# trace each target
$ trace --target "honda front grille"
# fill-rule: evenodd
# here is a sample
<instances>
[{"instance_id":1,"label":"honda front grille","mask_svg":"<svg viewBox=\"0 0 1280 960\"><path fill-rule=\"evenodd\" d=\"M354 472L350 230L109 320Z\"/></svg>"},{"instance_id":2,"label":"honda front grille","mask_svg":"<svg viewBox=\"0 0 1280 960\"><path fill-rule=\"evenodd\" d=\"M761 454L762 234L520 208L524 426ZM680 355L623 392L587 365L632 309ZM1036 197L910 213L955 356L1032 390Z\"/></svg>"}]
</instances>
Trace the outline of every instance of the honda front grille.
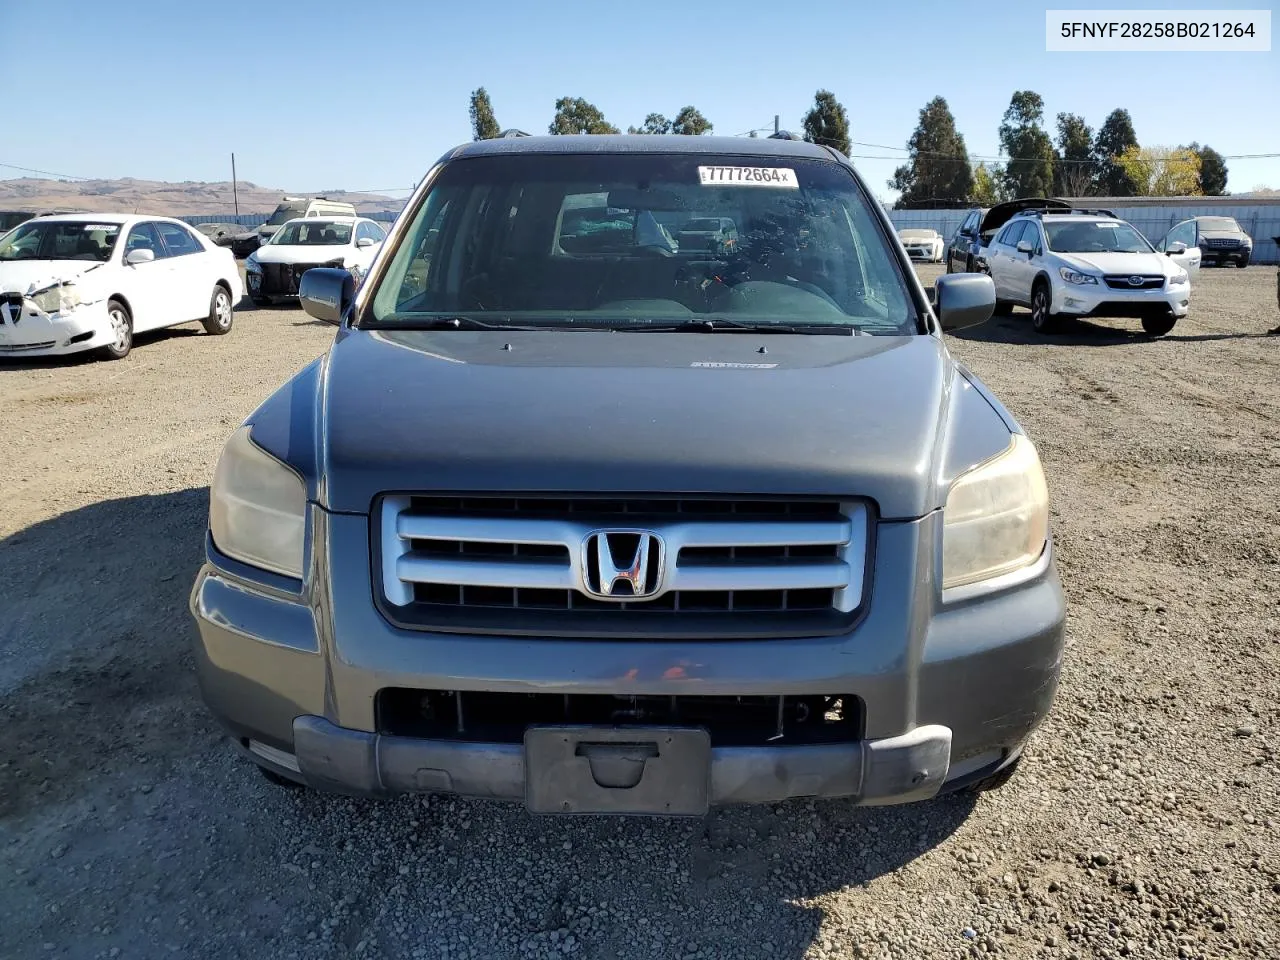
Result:
<instances>
[{"instance_id":1,"label":"honda front grille","mask_svg":"<svg viewBox=\"0 0 1280 960\"><path fill-rule=\"evenodd\" d=\"M400 495L383 498L376 528L383 607L390 619L402 625L467 632L516 632L566 636L779 635L831 632L850 623L862 605L869 539L869 508L859 501L799 500L488 497L450 498Z\"/></svg>"}]
</instances>

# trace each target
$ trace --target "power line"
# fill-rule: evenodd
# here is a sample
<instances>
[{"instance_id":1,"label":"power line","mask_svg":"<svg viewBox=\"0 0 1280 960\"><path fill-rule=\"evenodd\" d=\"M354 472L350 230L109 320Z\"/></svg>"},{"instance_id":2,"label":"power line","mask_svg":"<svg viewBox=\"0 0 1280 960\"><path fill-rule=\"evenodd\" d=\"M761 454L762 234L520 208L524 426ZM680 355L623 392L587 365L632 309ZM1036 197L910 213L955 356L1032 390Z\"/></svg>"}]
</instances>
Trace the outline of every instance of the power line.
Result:
<instances>
[{"instance_id":1,"label":"power line","mask_svg":"<svg viewBox=\"0 0 1280 960\"><path fill-rule=\"evenodd\" d=\"M909 147L898 147L850 140L854 145L899 151L907 155L903 157L871 155L849 155L867 159L902 160L917 156L956 160L966 159L954 155L935 151L917 151L913 153ZM967 161L998 162L1021 161L1035 162L1050 159L1056 164L1101 164L1105 162L1095 159L1072 159L1036 157L1006 157L1002 155L989 155L967 154ZM1223 160L1255 159L1271 159L1280 157L1280 153L1260 153L1256 154L1222 155ZM1162 157L1148 158L1154 162L1194 162L1187 158L1169 155Z\"/></svg>"},{"instance_id":2,"label":"power line","mask_svg":"<svg viewBox=\"0 0 1280 960\"><path fill-rule=\"evenodd\" d=\"M58 173L26 167L6 162L0 162L0 167L17 170L28 173L33 173L68 180L77 180L84 181L96 179L96 178L78 176Z\"/></svg>"}]
</instances>

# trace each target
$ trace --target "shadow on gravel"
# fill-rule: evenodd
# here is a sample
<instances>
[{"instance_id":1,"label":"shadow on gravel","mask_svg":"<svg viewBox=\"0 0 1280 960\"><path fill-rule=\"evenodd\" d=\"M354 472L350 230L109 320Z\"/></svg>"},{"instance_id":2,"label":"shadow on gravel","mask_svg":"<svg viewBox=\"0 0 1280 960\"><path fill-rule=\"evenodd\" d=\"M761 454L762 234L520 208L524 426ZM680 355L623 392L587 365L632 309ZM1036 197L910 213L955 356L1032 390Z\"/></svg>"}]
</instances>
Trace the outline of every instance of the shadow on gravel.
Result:
<instances>
[{"instance_id":1,"label":"shadow on gravel","mask_svg":"<svg viewBox=\"0 0 1280 960\"><path fill-rule=\"evenodd\" d=\"M843 916L830 914L832 894L856 910L866 887L878 889L865 903L883 902L885 885L899 883L892 876L950 838L974 811L977 795L963 794L900 807L861 808L839 801L719 809L700 820L531 817L517 805L422 797L364 801L275 788L264 813L315 860L310 877L323 899L348 897L350 912L333 932L335 945L350 951L361 939L379 956L405 956L418 944L434 957L461 939L487 957L549 956L565 941L576 941L578 956L615 958L722 957L798 960L822 940L821 926L840 928ZM901 920L881 914L882 936L891 941L901 931ZM822 956L850 956L854 944L837 936L838 952L819 951ZM378 920L389 911L407 920L399 932ZM902 909L910 912L909 879L903 889ZM877 946L863 941L860 956L873 955ZM948 857L929 869L954 869ZM246 760L244 776L256 780Z\"/></svg>"},{"instance_id":2,"label":"shadow on gravel","mask_svg":"<svg viewBox=\"0 0 1280 960\"><path fill-rule=\"evenodd\" d=\"M1142 331L1107 325L1084 319L1063 319L1057 332L1050 334L1039 334L1032 328L1029 313L1016 313L1011 316L993 317L985 323L947 334L963 340L1026 346L1066 345L1073 346L1115 346L1151 343L1157 341L1190 342L1267 338L1266 332L1249 332L1205 334L1180 334L1175 331L1160 337L1149 335ZM1117 325L1128 321L1115 320Z\"/></svg>"},{"instance_id":3,"label":"shadow on gravel","mask_svg":"<svg viewBox=\"0 0 1280 960\"><path fill-rule=\"evenodd\" d=\"M103 360L94 349L62 356L21 359L8 357L0 358L0 373L6 370L24 370L65 368L97 363L114 363L124 367L135 354L133 351L145 350L148 346L170 340L177 340L207 335L197 321L184 325L143 332L135 335L131 354L122 360L114 361ZM234 327L230 335L234 336Z\"/></svg>"},{"instance_id":4,"label":"shadow on gravel","mask_svg":"<svg viewBox=\"0 0 1280 960\"><path fill-rule=\"evenodd\" d=\"M185 753L192 738L209 724L199 702L193 673L187 598L202 556L209 490L200 488L171 493L111 500L73 510L0 539L0 611L0 790L0 824L45 805L74 800L92 779Z\"/></svg>"}]
</instances>

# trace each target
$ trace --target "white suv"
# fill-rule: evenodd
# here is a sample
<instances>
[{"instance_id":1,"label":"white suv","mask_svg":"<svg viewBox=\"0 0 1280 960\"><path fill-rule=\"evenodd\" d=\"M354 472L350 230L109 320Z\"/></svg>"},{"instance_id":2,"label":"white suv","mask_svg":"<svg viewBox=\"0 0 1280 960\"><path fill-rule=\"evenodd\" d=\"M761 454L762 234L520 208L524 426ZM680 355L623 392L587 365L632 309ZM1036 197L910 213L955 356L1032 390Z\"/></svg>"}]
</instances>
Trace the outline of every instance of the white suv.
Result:
<instances>
[{"instance_id":1,"label":"white suv","mask_svg":"<svg viewBox=\"0 0 1280 960\"><path fill-rule=\"evenodd\" d=\"M1150 335L1166 335L1187 312L1191 287L1187 271L1164 254L1159 252L1131 225L1106 211L1075 210L1054 212L1029 210L1014 216L993 239L985 255L986 267L994 282L998 312L1007 313L1014 303L1031 308L1033 327L1041 333L1052 332L1063 316L1140 317L1144 330Z\"/></svg>"}]
</instances>

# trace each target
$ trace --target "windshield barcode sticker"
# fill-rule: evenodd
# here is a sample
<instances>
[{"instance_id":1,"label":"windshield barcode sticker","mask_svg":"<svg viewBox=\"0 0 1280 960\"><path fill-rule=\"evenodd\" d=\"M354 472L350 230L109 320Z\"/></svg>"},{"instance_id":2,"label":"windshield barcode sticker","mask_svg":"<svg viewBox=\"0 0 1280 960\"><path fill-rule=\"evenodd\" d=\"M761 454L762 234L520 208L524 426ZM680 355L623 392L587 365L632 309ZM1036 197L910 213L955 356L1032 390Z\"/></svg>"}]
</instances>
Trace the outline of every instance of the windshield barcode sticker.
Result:
<instances>
[{"instance_id":1,"label":"windshield barcode sticker","mask_svg":"<svg viewBox=\"0 0 1280 960\"><path fill-rule=\"evenodd\" d=\"M736 166L698 166L698 173L701 185L719 185L752 186L788 189L799 189L794 169L789 168L779 168Z\"/></svg>"}]
</instances>

